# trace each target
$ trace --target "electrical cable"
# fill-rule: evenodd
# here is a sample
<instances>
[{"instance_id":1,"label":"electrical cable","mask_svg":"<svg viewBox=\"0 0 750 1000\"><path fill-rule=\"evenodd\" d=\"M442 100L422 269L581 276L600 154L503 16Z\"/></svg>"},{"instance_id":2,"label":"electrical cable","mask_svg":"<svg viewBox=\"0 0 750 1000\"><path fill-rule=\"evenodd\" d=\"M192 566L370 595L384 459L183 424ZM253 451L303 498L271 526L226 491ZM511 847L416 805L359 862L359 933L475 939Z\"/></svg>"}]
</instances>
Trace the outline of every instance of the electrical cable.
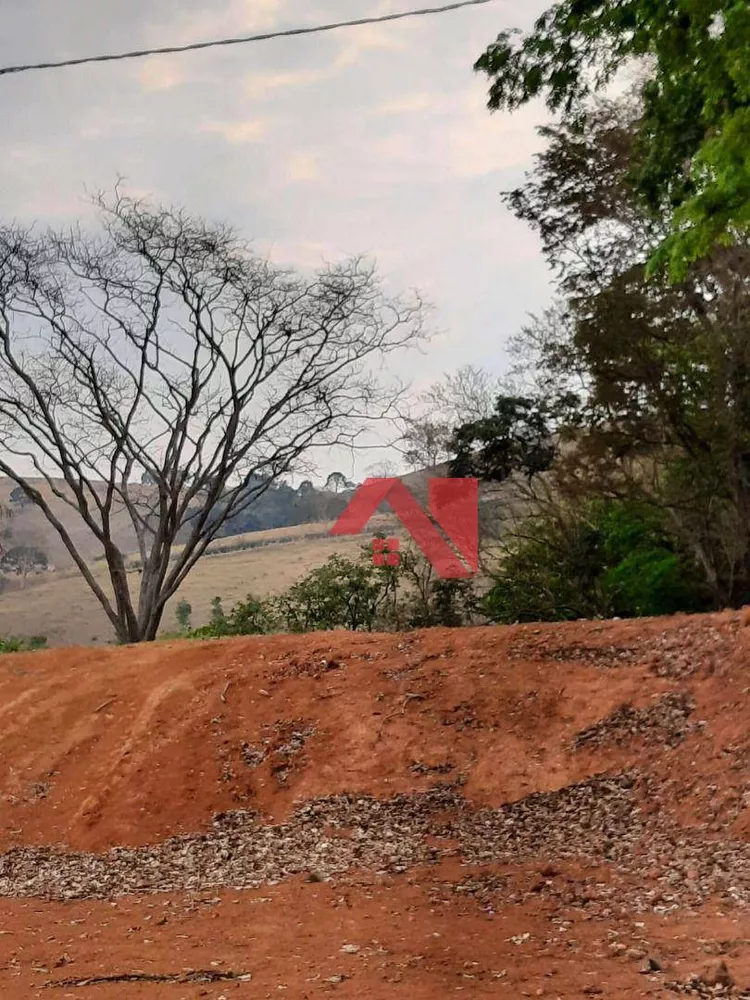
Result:
<instances>
[{"instance_id":1,"label":"electrical cable","mask_svg":"<svg viewBox=\"0 0 750 1000\"><path fill-rule=\"evenodd\" d=\"M328 32L344 28L361 26L424 16L437 15L464 8L492 3L496 0L457 0L444 6L418 9L346 21L282 30L247 36L222 39L186 44L60 60L0 67L0 76L40 70L45 70L89 64L136 59L156 55L183 53L211 48Z\"/></svg>"}]
</instances>

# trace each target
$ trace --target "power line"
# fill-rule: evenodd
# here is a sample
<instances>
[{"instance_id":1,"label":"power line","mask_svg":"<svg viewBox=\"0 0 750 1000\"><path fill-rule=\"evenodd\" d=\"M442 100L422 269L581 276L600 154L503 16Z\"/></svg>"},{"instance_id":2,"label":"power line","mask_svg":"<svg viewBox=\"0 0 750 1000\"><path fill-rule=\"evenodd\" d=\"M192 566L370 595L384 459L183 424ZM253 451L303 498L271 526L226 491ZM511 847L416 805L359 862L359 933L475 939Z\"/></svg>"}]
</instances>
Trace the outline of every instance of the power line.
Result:
<instances>
[{"instance_id":1,"label":"power line","mask_svg":"<svg viewBox=\"0 0 750 1000\"><path fill-rule=\"evenodd\" d=\"M273 39L328 32L348 27L355 27L424 16L437 15L467 7L488 4L495 0L458 0L443 6L411 10L353 20L283 30L248 36L221 39L176 46L167 46L156 48L90 56L64 60L0 67L0 75L61 68L87 64L135 59L156 55L180 53L218 47L264 41Z\"/></svg>"}]
</instances>

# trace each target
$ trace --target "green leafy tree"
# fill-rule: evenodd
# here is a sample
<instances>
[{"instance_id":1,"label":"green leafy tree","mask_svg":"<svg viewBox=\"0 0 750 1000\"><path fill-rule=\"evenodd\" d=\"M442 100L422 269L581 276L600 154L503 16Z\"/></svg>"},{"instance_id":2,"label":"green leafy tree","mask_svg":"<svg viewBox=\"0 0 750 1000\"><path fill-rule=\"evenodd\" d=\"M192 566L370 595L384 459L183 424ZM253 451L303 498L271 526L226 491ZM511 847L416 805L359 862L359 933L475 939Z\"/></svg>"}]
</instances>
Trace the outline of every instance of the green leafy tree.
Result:
<instances>
[{"instance_id":1,"label":"green leafy tree","mask_svg":"<svg viewBox=\"0 0 750 1000\"><path fill-rule=\"evenodd\" d=\"M555 475L561 489L623 497L637 496L666 511L674 530L694 554L721 605L742 605L750 598L750 245L721 248L690 268L683 282L671 283L662 275L647 277L647 263L659 231L626 179L637 145L639 110L636 101L605 102L561 125L544 129L548 143L523 186L505 196L512 210L540 234L546 258L558 276L563 302L526 332L526 364L532 366L548 400L562 399L574 383L581 385L581 406L562 415L562 430L577 446L558 463Z\"/></svg>"},{"instance_id":2,"label":"green leafy tree","mask_svg":"<svg viewBox=\"0 0 750 1000\"><path fill-rule=\"evenodd\" d=\"M653 508L630 502L591 500L580 506L559 506L553 511L529 520L506 544L506 551L484 604L489 618L500 623L573 620L578 618L655 616L711 608L710 594L700 568L668 531L662 514Z\"/></svg>"},{"instance_id":3,"label":"green leafy tree","mask_svg":"<svg viewBox=\"0 0 750 1000\"><path fill-rule=\"evenodd\" d=\"M573 396L566 396L554 403L523 397L499 396L496 402L494 413L489 417L469 423L457 429L452 440L453 459L451 463L451 474L458 477L470 476L490 481L504 481L517 471L530 478L550 469L556 453L554 430L557 418L578 401Z\"/></svg>"},{"instance_id":4,"label":"green leafy tree","mask_svg":"<svg viewBox=\"0 0 750 1000\"><path fill-rule=\"evenodd\" d=\"M628 178L654 215L669 216L670 225L652 258L652 267L667 263L673 278L682 279L689 264L707 255L717 244L729 245L750 231L750 79L746 57L750 48L750 7L745 0L561 0L546 11L527 35L513 30L502 32L475 64L491 78L489 107L512 111L542 95L550 109L569 117L581 111L592 94L604 88L625 63L644 59L648 78L643 88L643 106L635 137L639 153Z\"/></svg>"},{"instance_id":5,"label":"green leafy tree","mask_svg":"<svg viewBox=\"0 0 750 1000\"><path fill-rule=\"evenodd\" d=\"M326 480L325 489L331 491L338 493L347 488L348 479L342 472L335 471L330 473Z\"/></svg>"}]
</instances>

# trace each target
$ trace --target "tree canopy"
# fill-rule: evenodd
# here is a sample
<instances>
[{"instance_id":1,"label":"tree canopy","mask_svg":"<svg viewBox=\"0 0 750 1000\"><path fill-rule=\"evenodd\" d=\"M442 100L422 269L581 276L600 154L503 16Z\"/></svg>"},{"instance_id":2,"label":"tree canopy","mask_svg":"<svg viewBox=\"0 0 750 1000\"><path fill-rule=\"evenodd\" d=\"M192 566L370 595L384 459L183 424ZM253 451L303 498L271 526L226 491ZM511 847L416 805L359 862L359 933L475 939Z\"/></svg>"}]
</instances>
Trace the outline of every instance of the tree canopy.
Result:
<instances>
[{"instance_id":1,"label":"tree canopy","mask_svg":"<svg viewBox=\"0 0 750 1000\"><path fill-rule=\"evenodd\" d=\"M664 274L648 275L648 261L661 228L628 181L629 166L637 154L641 107L633 100L599 103L543 130L548 143L523 185L505 196L512 210L540 233L546 258L557 275L561 302L527 330L527 362L543 388L546 407L568 396L572 385L580 386L580 406L563 416L578 445L557 468L560 482L588 495L635 496L669 512L668 523L701 566L718 605L744 603L750 596L750 241L746 237L689 265L681 282L668 281Z\"/></svg>"},{"instance_id":2,"label":"tree canopy","mask_svg":"<svg viewBox=\"0 0 750 1000\"><path fill-rule=\"evenodd\" d=\"M495 411L491 416L465 424L456 430L453 440L454 457L451 464L451 474L460 477L470 476L489 481L504 481L516 472L532 477L549 469L555 456L554 427L554 413L537 400L524 397L499 396L496 402Z\"/></svg>"},{"instance_id":3,"label":"tree canopy","mask_svg":"<svg viewBox=\"0 0 750 1000\"><path fill-rule=\"evenodd\" d=\"M746 68L750 43L750 4L742 0L562 0L546 10L526 36L516 30L503 31L478 60L475 67L490 77L489 108L513 110L538 97L544 97L549 108L569 118L584 109L590 96L604 88L624 65L640 59L648 77L642 89L642 108L635 135L636 152L628 176L642 201L656 217L669 219L669 226L651 256L651 271L666 263L673 279L683 278L688 265L709 253L717 245L731 245L750 230L750 74Z\"/></svg>"}]
</instances>

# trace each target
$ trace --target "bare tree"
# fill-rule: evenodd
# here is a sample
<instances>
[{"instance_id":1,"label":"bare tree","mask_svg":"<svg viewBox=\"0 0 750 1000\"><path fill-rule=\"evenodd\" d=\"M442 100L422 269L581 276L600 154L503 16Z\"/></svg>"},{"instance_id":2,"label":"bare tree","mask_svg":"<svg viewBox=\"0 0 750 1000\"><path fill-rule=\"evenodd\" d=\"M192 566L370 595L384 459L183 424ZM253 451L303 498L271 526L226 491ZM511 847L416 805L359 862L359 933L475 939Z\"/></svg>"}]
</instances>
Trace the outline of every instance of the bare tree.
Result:
<instances>
[{"instance_id":1,"label":"bare tree","mask_svg":"<svg viewBox=\"0 0 750 1000\"><path fill-rule=\"evenodd\" d=\"M496 399L500 391L498 380L485 370L473 365L465 365L454 373L447 373L423 394L422 399L428 412L439 417L444 422L456 427L462 424L487 418L492 415Z\"/></svg>"},{"instance_id":2,"label":"bare tree","mask_svg":"<svg viewBox=\"0 0 750 1000\"><path fill-rule=\"evenodd\" d=\"M433 468L447 460L451 453L450 448L453 431L452 424L429 418L405 418L405 427L401 441L401 448L406 465L413 469Z\"/></svg>"},{"instance_id":3,"label":"bare tree","mask_svg":"<svg viewBox=\"0 0 750 1000\"><path fill-rule=\"evenodd\" d=\"M386 298L372 266L358 257L305 278L258 258L229 228L208 224L179 210L150 207L116 192L96 199L103 229L94 235L81 231L37 233L14 226L0 228L0 471L15 481L54 527L123 643L155 639L166 603L177 590L229 516L246 508L313 448L353 443L367 421L388 414L399 390L372 374L386 354L410 346L423 335L421 302ZM111 594L98 583L59 512L66 504L101 544L111 583ZM132 593L125 553L114 538L115 517L127 517L137 540L142 565L138 593ZM32 484L31 476L43 477L45 491Z\"/></svg>"},{"instance_id":4,"label":"bare tree","mask_svg":"<svg viewBox=\"0 0 750 1000\"><path fill-rule=\"evenodd\" d=\"M397 478L400 474L397 465L392 461L385 459L368 466L366 470L366 475L371 478Z\"/></svg>"},{"instance_id":5,"label":"bare tree","mask_svg":"<svg viewBox=\"0 0 750 1000\"><path fill-rule=\"evenodd\" d=\"M492 415L496 398L500 391L499 381L483 369L468 364L453 373L447 373L416 398L409 412L400 415L400 436L395 446L402 455L407 466L413 469L433 468L447 461L453 454L452 444L454 431L464 424L486 419Z\"/></svg>"}]
</instances>

